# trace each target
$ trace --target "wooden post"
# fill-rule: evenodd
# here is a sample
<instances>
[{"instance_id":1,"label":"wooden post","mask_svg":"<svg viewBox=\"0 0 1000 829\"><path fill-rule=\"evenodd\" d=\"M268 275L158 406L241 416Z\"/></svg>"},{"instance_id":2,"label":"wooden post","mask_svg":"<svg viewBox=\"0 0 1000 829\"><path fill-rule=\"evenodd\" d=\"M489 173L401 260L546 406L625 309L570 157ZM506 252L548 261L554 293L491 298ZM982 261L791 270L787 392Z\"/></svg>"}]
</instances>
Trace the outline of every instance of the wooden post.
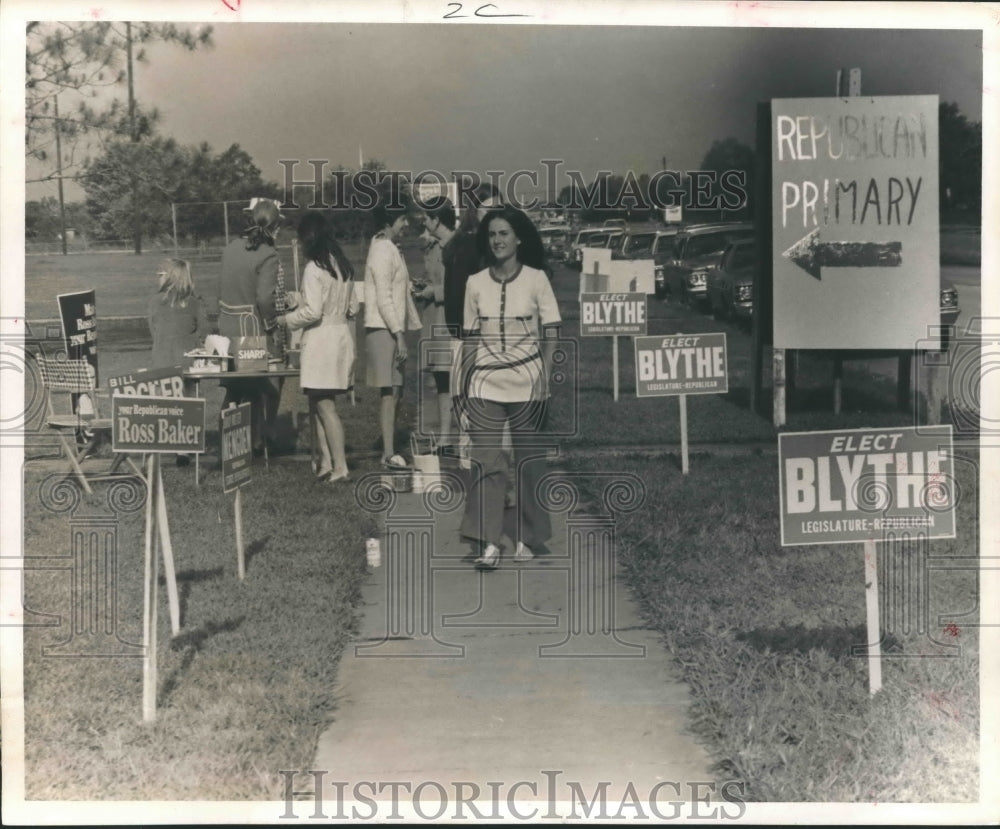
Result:
<instances>
[{"instance_id":1,"label":"wooden post","mask_svg":"<svg viewBox=\"0 0 1000 829\"><path fill-rule=\"evenodd\" d=\"M156 714L156 658L153 634L155 627L155 616L151 612L155 589L156 570L153 553L154 525L154 510L153 505L157 480L157 455L149 454L147 461L147 497L145 513L144 558L143 667L143 685L142 704L143 720L147 722L154 721Z\"/></svg>"},{"instance_id":2,"label":"wooden post","mask_svg":"<svg viewBox=\"0 0 1000 829\"><path fill-rule=\"evenodd\" d=\"M165 493L160 465L157 461L157 506L157 521L159 542L162 549L168 598L168 603L172 634L174 637L180 633L179 602L175 568L167 514Z\"/></svg>"},{"instance_id":3,"label":"wooden post","mask_svg":"<svg viewBox=\"0 0 1000 829\"><path fill-rule=\"evenodd\" d=\"M679 395L680 418L681 446L682 474L687 474L689 469L688 448L687 413L686 398L686 394Z\"/></svg>"},{"instance_id":4,"label":"wooden post","mask_svg":"<svg viewBox=\"0 0 1000 829\"><path fill-rule=\"evenodd\" d=\"M774 349L772 361L773 375L773 424L775 428L781 428L786 424L785 377L785 349Z\"/></svg>"},{"instance_id":5,"label":"wooden post","mask_svg":"<svg viewBox=\"0 0 1000 829\"><path fill-rule=\"evenodd\" d=\"M882 688L880 643L881 637L879 614L878 587L878 549L876 540L864 541L864 560L867 631L868 643L867 647L870 687L870 694L874 695Z\"/></svg>"},{"instance_id":6,"label":"wooden post","mask_svg":"<svg viewBox=\"0 0 1000 829\"><path fill-rule=\"evenodd\" d=\"M753 202L756 246L761 253L754 276L751 361L750 408L755 414L766 416L763 404L764 393L765 347L773 344L773 286L771 181L772 177L771 156L771 106L769 101L757 104L755 187Z\"/></svg>"},{"instance_id":7,"label":"wooden post","mask_svg":"<svg viewBox=\"0 0 1000 829\"><path fill-rule=\"evenodd\" d=\"M172 222L173 232L173 243L175 258L179 252L178 239L176 209L176 203L171 203Z\"/></svg>"},{"instance_id":8,"label":"wooden post","mask_svg":"<svg viewBox=\"0 0 1000 829\"><path fill-rule=\"evenodd\" d=\"M237 552L238 577L242 582L245 577L245 555L243 543L242 524L241 493L243 487L237 487L235 495L234 508L235 529Z\"/></svg>"},{"instance_id":9,"label":"wooden post","mask_svg":"<svg viewBox=\"0 0 1000 829\"><path fill-rule=\"evenodd\" d=\"M613 398L616 403L619 399L619 336L612 336L613 380Z\"/></svg>"},{"instance_id":10,"label":"wooden post","mask_svg":"<svg viewBox=\"0 0 1000 829\"><path fill-rule=\"evenodd\" d=\"M839 415L842 409L842 389L843 367L843 357L839 351L834 353L833 378L833 410L834 414Z\"/></svg>"},{"instance_id":11,"label":"wooden post","mask_svg":"<svg viewBox=\"0 0 1000 829\"><path fill-rule=\"evenodd\" d=\"M224 201L223 200L224 223L224 229L225 243L228 248L229 241L228 210L228 202Z\"/></svg>"},{"instance_id":12,"label":"wooden post","mask_svg":"<svg viewBox=\"0 0 1000 829\"><path fill-rule=\"evenodd\" d=\"M898 358L897 377L897 406L904 411L908 409L912 390L911 380L912 370L912 361L913 353L908 351L902 354ZM937 421L929 418L927 423L934 423ZM938 419L940 416L940 412L938 412Z\"/></svg>"},{"instance_id":13,"label":"wooden post","mask_svg":"<svg viewBox=\"0 0 1000 829\"><path fill-rule=\"evenodd\" d=\"M844 97L857 97L861 95L861 68L852 68L847 72L845 89L845 79L843 70L837 70L837 96ZM833 394L833 411L835 415L841 414L842 406L843 359L840 352L835 352L834 359Z\"/></svg>"}]
</instances>

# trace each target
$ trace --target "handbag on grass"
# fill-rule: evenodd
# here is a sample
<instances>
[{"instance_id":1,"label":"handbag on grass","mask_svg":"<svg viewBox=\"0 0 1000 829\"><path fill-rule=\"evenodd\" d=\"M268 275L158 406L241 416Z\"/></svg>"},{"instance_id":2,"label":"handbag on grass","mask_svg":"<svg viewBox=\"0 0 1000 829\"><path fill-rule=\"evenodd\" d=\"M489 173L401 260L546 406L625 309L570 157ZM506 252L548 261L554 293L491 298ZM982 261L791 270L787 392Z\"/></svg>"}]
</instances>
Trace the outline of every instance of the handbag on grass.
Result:
<instances>
[{"instance_id":1,"label":"handbag on grass","mask_svg":"<svg viewBox=\"0 0 1000 829\"><path fill-rule=\"evenodd\" d=\"M412 492L423 492L427 487L441 482L440 459L436 451L436 446L433 438L422 438L411 434L411 452L413 461Z\"/></svg>"}]
</instances>

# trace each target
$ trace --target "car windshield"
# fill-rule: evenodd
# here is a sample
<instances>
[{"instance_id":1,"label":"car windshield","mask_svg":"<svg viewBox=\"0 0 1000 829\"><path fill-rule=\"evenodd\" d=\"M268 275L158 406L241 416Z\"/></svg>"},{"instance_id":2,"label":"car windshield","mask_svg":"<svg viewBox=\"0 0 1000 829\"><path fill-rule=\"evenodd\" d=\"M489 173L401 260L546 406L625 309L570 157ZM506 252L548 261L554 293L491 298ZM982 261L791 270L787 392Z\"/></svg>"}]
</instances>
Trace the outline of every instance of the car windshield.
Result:
<instances>
[{"instance_id":1,"label":"car windshield","mask_svg":"<svg viewBox=\"0 0 1000 829\"><path fill-rule=\"evenodd\" d=\"M756 260L756 250L754 245L750 244L742 244L734 247L730 254L727 269L737 269L752 266Z\"/></svg>"},{"instance_id":2,"label":"car windshield","mask_svg":"<svg viewBox=\"0 0 1000 829\"><path fill-rule=\"evenodd\" d=\"M655 239L655 234L650 233L648 234L637 234L631 237L625 250L631 255L635 256L650 253Z\"/></svg>"},{"instance_id":3,"label":"car windshield","mask_svg":"<svg viewBox=\"0 0 1000 829\"><path fill-rule=\"evenodd\" d=\"M700 235L691 236L687 241L683 254L683 258L699 257L723 251L732 242L753 237L753 228L742 228L740 229L732 229L720 230Z\"/></svg>"},{"instance_id":4,"label":"car windshield","mask_svg":"<svg viewBox=\"0 0 1000 829\"><path fill-rule=\"evenodd\" d=\"M652 244L652 253L654 254L670 250L673 244L676 234L671 235L656 235Z\"/></svg>"},{"instance_id":5,"label":"car windshield","mask_svg":"<svg viewBox=\"0 0 1000 829\"><path fill-rule=\"evenodd\" d=\"M620 233L612 235L608 241L607 248L614 250L620 250L622 246L625 236Z\"/></svg>"},{"instance_id":6,"label":"car windshield","mask_svg":"<svg viewBox=\"0 0 1000 829\"><path fill-rule=\"evenodd\" d=\"M602 247L606 244L609 234L607 233L595 233L585 240L584 245L590 247Z\"/></svg>"}]
</instances>

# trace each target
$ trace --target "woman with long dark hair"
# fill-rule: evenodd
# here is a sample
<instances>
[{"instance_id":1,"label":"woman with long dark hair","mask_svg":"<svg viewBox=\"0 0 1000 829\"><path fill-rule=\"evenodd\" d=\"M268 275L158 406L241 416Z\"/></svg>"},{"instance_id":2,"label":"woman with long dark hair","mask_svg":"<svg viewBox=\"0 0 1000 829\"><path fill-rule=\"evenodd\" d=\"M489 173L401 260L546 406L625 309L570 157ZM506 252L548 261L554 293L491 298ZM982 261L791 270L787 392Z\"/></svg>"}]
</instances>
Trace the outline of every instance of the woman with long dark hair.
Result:
<instances>
[{"instance_id":1,"label":"woman with long dark hair","mask_svg":"<svg viewBox=\"0 0 1000 829\"><path fill-rule=\"evenodd\" d=\"M303 273L301 300L297 308L277 318L278 325L287 325L290 330L302 329L300 385L308 397L312 445L318 458L314 472L320 482L335 483L349 480L343 426L336 408L336 397L352 387L355 358L355 348L349 322L357 313L359 305L352 284L353 268L341 249L329 224L320 213L310 212L303 217L297 230L306 263Z\"/></svg>"},{"instance_id":2,"label":"woman with long dark hair","mask_svg":"<svg viewBox=\"0 0 1000 829\"><path fill-rule=\"evenodd\" d=\"M471 276L466 286L464 316L465 340L463 348L461 391L465 403L472 446L473 471L461 533L479 543L479 566L492 569L499 565L506 495L511 482L516 493L517 517L514 560L527 560L534 557L530 546L546 542L551 535L551 520L534 495L539 478L539 458L530 456L530 436L540 430L544 421L553 359L561 317L546 271L544 251L537 229L523 211L506 207L489 212L480 224L477 238L489 261L489 267ZM503 431L508 428L513 450L513 467L503 447Z\"/></svg>"}]
</instances>

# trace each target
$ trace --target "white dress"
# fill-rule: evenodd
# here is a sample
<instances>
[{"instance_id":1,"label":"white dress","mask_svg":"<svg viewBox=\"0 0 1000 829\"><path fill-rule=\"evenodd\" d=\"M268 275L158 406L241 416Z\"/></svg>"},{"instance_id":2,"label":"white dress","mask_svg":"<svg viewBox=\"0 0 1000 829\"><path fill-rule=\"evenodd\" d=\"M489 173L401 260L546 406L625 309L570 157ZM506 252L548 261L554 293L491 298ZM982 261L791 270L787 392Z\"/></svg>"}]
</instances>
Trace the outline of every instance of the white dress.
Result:
<instances>
[{"instance_id":1,"label":"white dress","mask_svg":"<svg viewBox=\"0 0 1000 829\"><path fill-rule=\"evenodd\" d=\"M286 323L291 330L302 329L300 387L305 390L346 390L352 387L355 361L354 321L347 318L357 315L359 306L352 282L336 278L313 262L308 262L304 268L300 305L286 315Z\"/></svg>"}]
</instances>

